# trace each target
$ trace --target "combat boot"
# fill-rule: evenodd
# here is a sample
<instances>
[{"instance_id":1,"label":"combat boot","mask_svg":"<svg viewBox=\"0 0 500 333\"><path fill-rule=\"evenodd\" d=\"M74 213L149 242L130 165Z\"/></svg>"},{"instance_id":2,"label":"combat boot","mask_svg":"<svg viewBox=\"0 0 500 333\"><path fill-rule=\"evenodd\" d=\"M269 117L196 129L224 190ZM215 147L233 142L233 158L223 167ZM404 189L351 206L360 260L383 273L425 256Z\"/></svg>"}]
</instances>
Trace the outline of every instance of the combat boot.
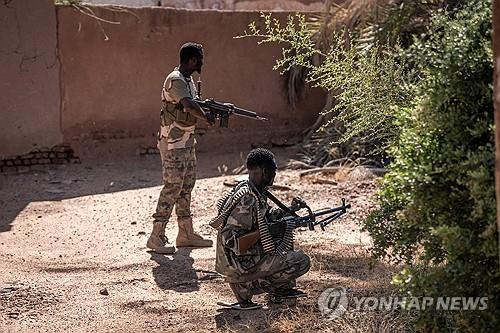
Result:
<instances>
[{"instance_id":1,"label":"combat boot","mask_svg":"<svg viewBox=\"0 0 500 333\"><path fill-rule=\"evenodd\" d=\"M186 218L184 219L178 219L178 223L179 229L178 234L176 240L176 247L211 247L213 243L212 240L205 239L193 231L192 218Z\"/></svg>"},{"instance_id":2,"label":"combat boot","mask_svg":"<svg viewBox=\"0 0 500 333\"><path fill-rule=\"evenodd\" d=\"M166 222L153 222L153 230L147 242L147 247L153 250L158 253L163 254L173 254L175 251L175 246L166 246L167 240L165 233Z\"/></svg>"}]
</instances>

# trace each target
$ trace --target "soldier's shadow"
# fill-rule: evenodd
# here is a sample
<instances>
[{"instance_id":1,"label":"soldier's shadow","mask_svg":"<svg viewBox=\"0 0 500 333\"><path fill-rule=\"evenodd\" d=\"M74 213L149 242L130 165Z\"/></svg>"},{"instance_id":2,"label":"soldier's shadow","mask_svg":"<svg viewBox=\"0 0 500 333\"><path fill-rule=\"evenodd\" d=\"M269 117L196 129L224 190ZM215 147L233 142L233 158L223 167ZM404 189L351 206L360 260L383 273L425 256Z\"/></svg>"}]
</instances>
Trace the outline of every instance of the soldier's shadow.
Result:
<instances>
[{"instance_id":1,"label":"soldier's shadow","mask_svg":"<svg viewBox=\"0 0 500 333\"><path fill-rule=\"evenodd\" d=\"M270 304L268 303L265 308L245 311L240 311L224 308L220 308L217 310L218 314L214 318L218 330L234 332L259 332L268 331L273 318L286 311L283 306Z\"/></svg>"},{"instance_id":2,"label":"soldier's shadow","mask_svg":"<svg viewBox=\"0 0 500 333\"><path fill-rule=\"evenodd\" d=\"M226 309L219 312L215 317L216 326L218 330L233 332L259 332L266 331L269 327L266 311L262 310L238 311Z\"/></svg>"},{"instance_id":3,"label":"soldier's shadow","mask_svg":"<svg viewBox=\"0 0 500 333\"><path fill-rule=\"evenodd\" d=\"M153 260L159 264L153 270L153 274L156 284L162 289L167 290L171 290L179 292L191 292L199 290L199 280L197 276L196 271L193 267L194 260L190 255L192 249L188 248L180 248L172 255L166 255L150 252L152 261Z\"/></svg>"}]
</instances>

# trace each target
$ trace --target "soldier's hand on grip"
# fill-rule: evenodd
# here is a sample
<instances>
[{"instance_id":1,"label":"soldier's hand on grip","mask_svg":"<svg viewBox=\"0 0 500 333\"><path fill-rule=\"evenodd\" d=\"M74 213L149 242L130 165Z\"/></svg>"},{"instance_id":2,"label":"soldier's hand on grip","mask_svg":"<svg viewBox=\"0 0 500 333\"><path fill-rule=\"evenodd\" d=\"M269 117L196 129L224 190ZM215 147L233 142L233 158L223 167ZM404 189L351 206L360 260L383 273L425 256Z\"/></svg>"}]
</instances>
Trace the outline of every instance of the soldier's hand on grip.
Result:
<instances>
[{"instance_id":1,"label":"soldier's hand on grip","mask_svg":"<svg viewBox=\"0 0 500 333\"><path fill-rule=\"evenodd\" d=\"M294 212L306 207L307 205L305 201L299 197L294 197L292 200L290 208Z\"/></svg>"}]
</instances>

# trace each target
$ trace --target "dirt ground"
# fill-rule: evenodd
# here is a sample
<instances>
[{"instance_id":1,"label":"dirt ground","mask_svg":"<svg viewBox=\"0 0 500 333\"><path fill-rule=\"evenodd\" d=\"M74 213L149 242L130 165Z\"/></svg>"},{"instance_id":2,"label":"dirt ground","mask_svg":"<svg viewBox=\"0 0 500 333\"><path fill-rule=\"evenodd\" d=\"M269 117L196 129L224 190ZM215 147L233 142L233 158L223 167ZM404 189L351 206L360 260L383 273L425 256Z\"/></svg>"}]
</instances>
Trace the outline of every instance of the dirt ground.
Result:
<instances>
[{"instance_id":1,"label":"dirt ground","mask_svg":"<svg viewBox=\"0 0 500 333\"><path fill-rule=\"evenodd\" d=\"M283 331L381 331L394 332L397 321L392 314L353 314L340 321L329 321L322 317L317 308L317 297L325 288L341 285L360 294L386 293L390 291L390 276L395 268L379 262L371 268L367 248L370 242L369 237L361 232L358 224L374 205L370 198L376 188L376 179L345 180L334 184L332 175L299 177L298 170L281 170L276 177L276 184L284 186L279 190L274 190L274 194L288 203L293 196L300 195L315 209L338 205L343 197L353 206L348 215L324 231L298 231L296 244L313 258L311 271L298 280L298 286L310 294L307 299L299 300L296 305L278 305L243 313L220 309L216 301L233 301L233 296L221 277L214 270L215 249L181 249L173 255L160 255L146 251L145 244L151 228L151 219L161 187L161 172L159 156L108 156L104 154L100 158L84 159L83 164L54 167L43 171L17 175L0 175L0 332L126 332ZM241 165L240 154L211 154L201 152L198 156L199 166L198 179L193 195L194 226L201 234L215 241L216 233L207 225L215 213L215 202L228 187L222 182L232 180L236 176L223 176L220 171ZM280 166L284 165L296 151L276 148ZM177 229L175 216L167 227L167 236L174 241ZM254 299L265 303L264 295Z\"/></svg>"}]
</instances>

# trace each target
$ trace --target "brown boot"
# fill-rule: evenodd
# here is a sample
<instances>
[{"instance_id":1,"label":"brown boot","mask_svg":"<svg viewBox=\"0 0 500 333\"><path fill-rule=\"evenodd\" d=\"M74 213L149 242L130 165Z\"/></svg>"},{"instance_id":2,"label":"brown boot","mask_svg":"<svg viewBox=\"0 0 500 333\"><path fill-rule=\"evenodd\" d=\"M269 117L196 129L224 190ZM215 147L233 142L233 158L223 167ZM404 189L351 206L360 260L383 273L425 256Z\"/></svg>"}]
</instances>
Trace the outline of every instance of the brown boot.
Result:
<instances>
[{"instance_id":1,"label":"brown boot","mask_svg":"<svg viewBox=\"0 0 500 333\"><path fill-rule=\"evenodd\" d=\"M176 247L211 247L213 243L212 240L202 238L202 237L193 231L192 220L191 218L187 218L183 219L179 219L178 222L179 229L178 234L176 240Z\"/></svg>"},{"instance_id":2,"label":"brown boot","mask_svg":"<svg viewBox=\"0 0 500 333\"><path fill-rule=\"evenodd\" d=\"M158 253L163 254L173 254L175 251L175 247L171 246L166 246L167 238L166 240L165 232L166 222L153 222L153 230L147 242L147 247L153 250Z\"/></svg>"}]
</instances>

